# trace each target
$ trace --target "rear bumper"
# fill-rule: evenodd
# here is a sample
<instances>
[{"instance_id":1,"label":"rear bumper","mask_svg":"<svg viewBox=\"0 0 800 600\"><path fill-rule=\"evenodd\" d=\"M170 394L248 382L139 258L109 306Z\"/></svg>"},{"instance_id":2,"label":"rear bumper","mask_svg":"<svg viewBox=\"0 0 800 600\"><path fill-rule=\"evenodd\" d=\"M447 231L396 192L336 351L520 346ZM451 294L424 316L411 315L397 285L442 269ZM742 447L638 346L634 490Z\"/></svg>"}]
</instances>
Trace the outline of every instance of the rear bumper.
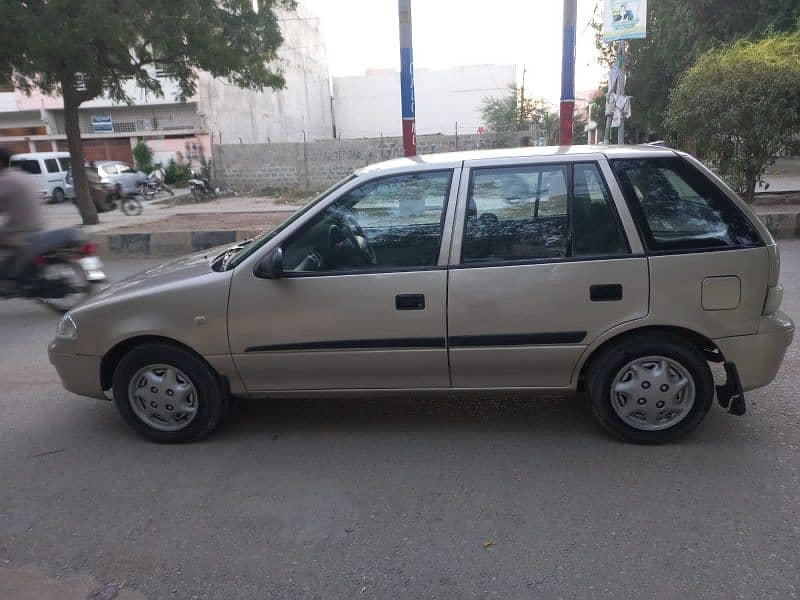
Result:
<instances>
[{"instance_id":1,"label":"rear bumper","mask_svg":"<svg viewBox=\"0 0 800 600\"><path fill-rule=\"evenodd\" d=\"M70 354L55 353L55 344L51 344L48 349L48 354L51 364L55 367L63 386L66 390L78 395L102 399L106 399L102 389L100 378L100 357Z\"/></svg>"},{"instance_id":2,"label":"rear bumper","mask_svg":"<svg viewBox=\"0 0 800 600\"><path fill-rule=\"evenodd\" d=\"M787 348L793 340L795 328L792 319L784 313L778 311L773 314L761 317L757 334L722 338L713 340L727 362L735 363L738 370L742 386L745 391L762 387L770 383L775 377L783 360Z\"/></svg>"}]
</instances>

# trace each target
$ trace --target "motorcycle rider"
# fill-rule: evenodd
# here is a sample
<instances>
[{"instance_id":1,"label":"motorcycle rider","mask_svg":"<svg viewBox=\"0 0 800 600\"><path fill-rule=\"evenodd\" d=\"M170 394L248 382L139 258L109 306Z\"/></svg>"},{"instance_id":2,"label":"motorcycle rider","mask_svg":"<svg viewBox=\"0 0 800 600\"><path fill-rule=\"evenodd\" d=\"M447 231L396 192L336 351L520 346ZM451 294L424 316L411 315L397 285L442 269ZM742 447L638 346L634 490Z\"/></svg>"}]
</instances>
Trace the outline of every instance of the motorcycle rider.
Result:
<instances>
[{"instance_id":1,"label":"motorcycle rider","mask_svg":"<svg viewBox=\"0 0 800 600\"><path fill-rule=\"evenodd\" d=\"M0 226L0 283L5 285L19 276L15 268L16 258L23 254L29 238L45 229L45 219L41 200L32 180L24 171L10 166L11 152L5 148L0 148L0 218L4 221Z\"/></svg>"}]
</instances>

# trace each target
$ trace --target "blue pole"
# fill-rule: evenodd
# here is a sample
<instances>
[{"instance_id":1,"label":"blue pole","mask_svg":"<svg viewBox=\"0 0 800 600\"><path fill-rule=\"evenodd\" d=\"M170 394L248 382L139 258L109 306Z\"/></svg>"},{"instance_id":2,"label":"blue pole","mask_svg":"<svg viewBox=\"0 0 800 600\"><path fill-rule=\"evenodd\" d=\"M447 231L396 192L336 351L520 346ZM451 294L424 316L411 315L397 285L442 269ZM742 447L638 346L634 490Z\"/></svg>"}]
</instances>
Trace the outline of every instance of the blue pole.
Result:
<instances>
[{"instance_id":1,"label":"blue pole","mask_svg":"<svg viewBox=\"0 0 800 600\"><path fill-rule=\"evenodd\" d=\"M563 25L562 68L562 79L560 113L560 145L571 145L573 141L573 127L575 100L575 71L577 0L564 0Z\"/></svg>"},{"instance_id":2,"label":"blue pole","mask_svg":"<svg viewBox=\"0 0 800 600\"><path fill-rule=\"evenodd\" d=\"M416 156L415 104L413 58L411 0L398 0L401 65L401 89L403 138L404 152L405 156Z\"/></svg>"}]
</instances>

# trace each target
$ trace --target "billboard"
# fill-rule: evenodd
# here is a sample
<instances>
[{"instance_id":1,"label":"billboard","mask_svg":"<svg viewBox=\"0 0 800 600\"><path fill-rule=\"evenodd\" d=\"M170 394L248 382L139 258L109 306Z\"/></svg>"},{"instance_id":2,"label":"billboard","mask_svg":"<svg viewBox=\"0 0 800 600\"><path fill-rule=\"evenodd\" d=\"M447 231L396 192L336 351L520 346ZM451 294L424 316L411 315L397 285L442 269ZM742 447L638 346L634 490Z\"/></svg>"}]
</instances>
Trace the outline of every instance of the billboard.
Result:
<instances>
[{"instance_id":1,"label":"billboard","mask_svg":"<svg viewBox=\"0 0 800 600\"><path fill-rule=\"evenodd\" d=\"M604 0L603 19L603 42L610 42L618 40L644 38L646 37L647 12L647 0Z\"/></svg>"}]
</instances>

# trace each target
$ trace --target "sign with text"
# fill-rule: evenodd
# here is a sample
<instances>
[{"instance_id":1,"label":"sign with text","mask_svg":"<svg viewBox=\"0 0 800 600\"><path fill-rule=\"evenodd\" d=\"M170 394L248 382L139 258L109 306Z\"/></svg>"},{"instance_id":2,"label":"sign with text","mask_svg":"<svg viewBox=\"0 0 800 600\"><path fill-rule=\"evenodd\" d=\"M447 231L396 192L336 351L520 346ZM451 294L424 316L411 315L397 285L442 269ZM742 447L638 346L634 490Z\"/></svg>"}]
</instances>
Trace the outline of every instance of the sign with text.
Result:
<instances>
[{"instance_id":1,"label":"sign with text","mask_svg":"<svg viewBox=\"0 0 800 600\"><path fill-rule=\"evenodd\" d=\"M647 0L604 0L603 21L603 42L610 42L618 40L645 38L647 21Z\"/></svg>"}]
</instances>

